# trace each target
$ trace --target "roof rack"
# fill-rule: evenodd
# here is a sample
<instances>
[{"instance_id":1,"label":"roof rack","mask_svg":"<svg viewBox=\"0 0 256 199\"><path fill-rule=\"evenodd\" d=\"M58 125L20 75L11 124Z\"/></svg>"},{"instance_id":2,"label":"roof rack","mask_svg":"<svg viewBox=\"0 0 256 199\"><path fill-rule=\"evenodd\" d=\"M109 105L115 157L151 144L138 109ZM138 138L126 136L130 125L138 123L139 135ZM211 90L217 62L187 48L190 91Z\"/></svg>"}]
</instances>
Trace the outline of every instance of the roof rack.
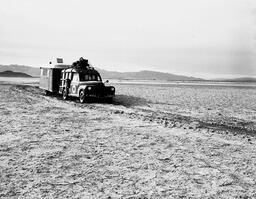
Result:
<instances>
[{"instance_id":1,"label":"roof rack","mask_svg":"<svg viewBox=\"0 0 256 199\"><path fill-rule=\"evenodd\" d=\"M89 64L88 60L83 58L82 56L78 61L72 63L74 64L71 65L71 69L72 68L79 70L94 70L94 68Z\"/></svg>"}]
</instances>

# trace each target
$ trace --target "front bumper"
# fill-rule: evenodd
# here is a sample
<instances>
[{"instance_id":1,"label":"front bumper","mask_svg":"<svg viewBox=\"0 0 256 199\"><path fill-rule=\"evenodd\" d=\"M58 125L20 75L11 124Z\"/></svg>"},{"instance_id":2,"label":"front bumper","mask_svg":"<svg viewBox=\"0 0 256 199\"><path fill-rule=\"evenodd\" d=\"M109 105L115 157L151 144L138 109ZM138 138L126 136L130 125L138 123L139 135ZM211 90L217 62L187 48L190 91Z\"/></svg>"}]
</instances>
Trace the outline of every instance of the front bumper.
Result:
<instances>
[{"instance_id":1,"label":"front bumper","mask_svg":"<svg viewBox=\"0 0 256 199\"><path fill-rule=\"evenodd\" d=\"M93 87L94 86L90 87L87 87L85 91L85 92L86 97L90 97L107 98L113 98L115 95L115 88L113 87L95 87L97 86Z\"/></svg>"}]
</instances>

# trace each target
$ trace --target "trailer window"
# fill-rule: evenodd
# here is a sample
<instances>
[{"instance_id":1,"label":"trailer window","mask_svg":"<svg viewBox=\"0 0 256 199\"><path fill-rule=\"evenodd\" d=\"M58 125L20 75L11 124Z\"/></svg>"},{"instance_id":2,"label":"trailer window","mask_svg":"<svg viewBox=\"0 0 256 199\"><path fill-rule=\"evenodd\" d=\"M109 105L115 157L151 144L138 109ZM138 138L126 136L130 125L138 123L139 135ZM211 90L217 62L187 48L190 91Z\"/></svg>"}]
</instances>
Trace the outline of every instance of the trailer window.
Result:
<instances>
[{"instance_id":1,"label":"trailer window","mask_svg":"<svg viewBox=\"0 0 256 199\"><path fill-rule=\"evenodd\" d=\"M41 69L41 75L43 76L47 76L47 69Z\"/></svg>"}]
</instances>

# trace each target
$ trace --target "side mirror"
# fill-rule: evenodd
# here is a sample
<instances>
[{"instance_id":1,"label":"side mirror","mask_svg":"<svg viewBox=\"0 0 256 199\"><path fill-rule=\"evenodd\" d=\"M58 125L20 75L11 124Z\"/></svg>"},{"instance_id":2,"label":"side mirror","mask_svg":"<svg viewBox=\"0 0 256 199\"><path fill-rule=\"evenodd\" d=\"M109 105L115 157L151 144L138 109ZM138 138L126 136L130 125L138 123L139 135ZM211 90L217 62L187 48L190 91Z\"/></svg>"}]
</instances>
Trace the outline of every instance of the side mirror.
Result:
<instances>
[{"instance_id":1,"label":"side mirror","mask_svg":"<svg viewBox=\"0 0 256 199\"><path fill-rule=\"evenodd\" d=\"M109 80L106 80L105 83L109 83Z\"/></svg>"}]
</instances>

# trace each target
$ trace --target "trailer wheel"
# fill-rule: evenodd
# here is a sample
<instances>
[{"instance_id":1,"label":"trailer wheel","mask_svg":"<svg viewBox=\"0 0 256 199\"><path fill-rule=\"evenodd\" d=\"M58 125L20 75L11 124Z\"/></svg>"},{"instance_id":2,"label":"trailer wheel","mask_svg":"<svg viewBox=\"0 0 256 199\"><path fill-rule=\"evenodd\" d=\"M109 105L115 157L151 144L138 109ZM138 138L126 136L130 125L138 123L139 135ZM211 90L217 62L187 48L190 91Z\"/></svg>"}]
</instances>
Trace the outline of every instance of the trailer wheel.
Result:
<instances>
[{"instance_id":1,"label":"trailer wheel","mask_svg":"<svg viewBox=\"0 0 256 199\"><path fill-rule=\"evenodd\" d=\"M84 103L85 101L86 96L85 95L85 91L83 90L82 89L79 93L79 99L80 103Z\"/></svg>"},{"instance_id":2,"label":"trailer wheel","mask_svg":"<svg viewBox=\"0 0 256 199\"><path fill-rule=\"evenodd\" d=\"M62 93L63 100L67 100L68 98L68 90L69 89L65 88Z\"/></svg>"},{"instance_id":3,"label":"trailer wheel","mask_svg":"<svg viewBox=\"0 0 256 199\"><path fill-rule=\"evenodd\" d=\"M47 90L45 90L45 94L46 96L50 96L51 94L51 92Z\"/></svg>"},{"instance_id":4,"label":"trailer wheel","mask_svg":"<svg viewBox=\"0 0 256 199\"><path fill-rule=\"evenodd\" d=\"M113 102L113 97L108 97L106 100L107 103L112 104Z\"/></svg>"}]
</instances>

